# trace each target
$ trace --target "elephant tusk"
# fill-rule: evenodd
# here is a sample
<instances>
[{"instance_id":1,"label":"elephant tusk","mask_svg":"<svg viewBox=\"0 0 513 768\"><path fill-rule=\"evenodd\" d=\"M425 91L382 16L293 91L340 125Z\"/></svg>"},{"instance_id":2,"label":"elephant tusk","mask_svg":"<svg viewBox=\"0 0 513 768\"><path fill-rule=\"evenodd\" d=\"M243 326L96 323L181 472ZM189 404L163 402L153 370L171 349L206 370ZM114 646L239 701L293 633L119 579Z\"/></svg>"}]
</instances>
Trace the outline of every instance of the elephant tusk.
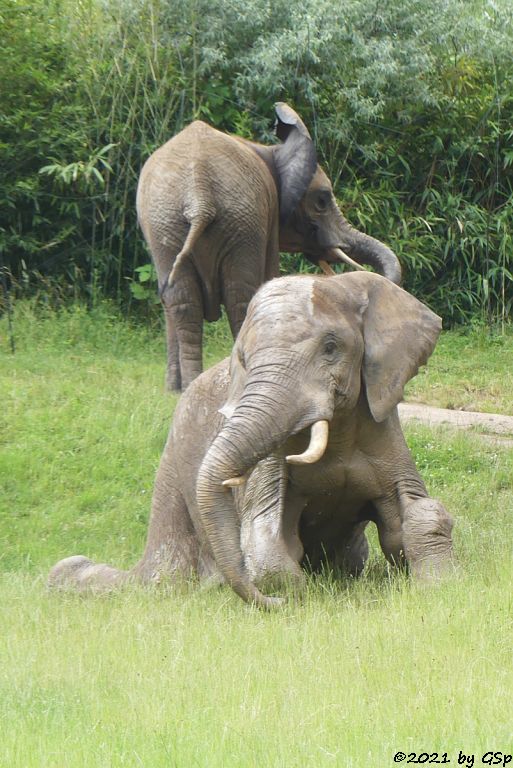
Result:
<instances>
[{"instance_id":1,"label":"elephant tusk","mask_svg":"<svg viewBox=\"0 0 513 768\"><path fill-rule=\"evenodd\" d=\"M362 271L366 271L361 265L346 254L339 248L331 248L330 251L330 255L334 256L340 261L344 262L356 269Z\"/></svg>"},{"instance_id":2,"label":"elephant tusk","mask_svg":"<svg viewBox=\"0 0 513 768\"><path fill-rule=\"evenodd\" d=\"M230 478L222 482L222 486L232 488L235 487L239 487L243 485L247 482L247 475Z\"/></svg>"},{"instance_id":3,"label":"elephant tusk","mask_svg":"<svg viewBox=\"0 0 513 768\"><path fill-rule=\"evenodd\" d=\"M311 432L310 443L306 451L301 454L295 455L290 455L286 457L287 463L299 465L316 463L323 455L327 447L329 431L329 423L325 419L314 423L311 428Z\"/></svg>"},{"instance_id":4,"label":"elephant tusk","mask_svg":"<svg viewBox=\"0 0 513 768\"><path fill-rule=\"evenodd\" d=\"M325 275L332 276L336 274L335 272L329 264L329 263L324 260L319 260L318 264L321 270Z\"/></svg>"}]
</instances>

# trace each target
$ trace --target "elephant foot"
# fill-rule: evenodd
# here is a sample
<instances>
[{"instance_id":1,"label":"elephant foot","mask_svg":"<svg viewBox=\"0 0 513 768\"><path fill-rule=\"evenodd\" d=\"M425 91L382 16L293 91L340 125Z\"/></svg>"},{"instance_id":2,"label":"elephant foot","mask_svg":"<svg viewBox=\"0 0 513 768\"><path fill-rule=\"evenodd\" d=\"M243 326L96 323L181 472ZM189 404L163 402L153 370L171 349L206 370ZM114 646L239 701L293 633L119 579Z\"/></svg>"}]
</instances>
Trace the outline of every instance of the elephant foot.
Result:
<instances>
[{"instance_id":1,"label":"elephant foot","mask_svg":"<svg viewBox=\"0 0 513 768\"><path fill-rule=\"evenodd\" d=\"M128 572L119 570L105 564L97 564L83 556L71 556L60 561L51 569L47 582L49 589L64 590L71 589L78 591L108 592L124 584L133 576Z\"/></svg>"},{"instance_id":2,"label":"elephant foot","mask_svg":"<svg viewBox=\"0 0 513 768\"><path fill-rule=\"evenodd\" d=\"M453 520L439 501L429 498L420 498L406 506L402 528L405 555L412 573L418 579L424 581L435 581L455 571L455 562L452 547L452 533Z\"/></svg>"}]
</instances>

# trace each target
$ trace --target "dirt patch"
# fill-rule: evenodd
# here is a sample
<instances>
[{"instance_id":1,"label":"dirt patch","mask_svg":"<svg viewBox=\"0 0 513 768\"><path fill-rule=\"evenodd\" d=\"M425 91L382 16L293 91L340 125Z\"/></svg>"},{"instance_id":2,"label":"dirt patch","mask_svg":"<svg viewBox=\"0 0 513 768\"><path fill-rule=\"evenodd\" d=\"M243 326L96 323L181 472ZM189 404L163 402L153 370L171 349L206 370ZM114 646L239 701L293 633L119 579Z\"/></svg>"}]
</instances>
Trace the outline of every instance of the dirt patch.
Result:
<instances>
[{"instance_id":1,"label":"dirt patch","mask_svg":"<svg viewBox=\"0 0 513 768\"><path fill-rule=\"evenodd\" d=\"M438 408L421 404L407 403L400 403L399 408L399 414L402 422L417 421L433 426L442 425L447 425L458 428L473 429L475 434L484 440L509 447L513 447L513 416Z\"/></svg>"}]
</instances>

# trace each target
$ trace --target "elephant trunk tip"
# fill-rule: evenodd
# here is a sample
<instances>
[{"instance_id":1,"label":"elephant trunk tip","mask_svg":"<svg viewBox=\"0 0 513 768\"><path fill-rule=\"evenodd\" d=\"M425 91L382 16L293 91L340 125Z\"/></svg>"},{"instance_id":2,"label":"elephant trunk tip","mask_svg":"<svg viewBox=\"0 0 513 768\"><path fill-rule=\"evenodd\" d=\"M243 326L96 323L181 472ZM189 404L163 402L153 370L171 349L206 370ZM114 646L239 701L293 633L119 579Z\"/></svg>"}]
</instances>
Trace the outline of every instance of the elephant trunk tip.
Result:
<instances>
[{"instance_id":1,"label":"elephant trunk tip","mask_svg":"<svg viewBox=\"0 0 513 768\"><path fill-rule=\"evenodd\" d=\"M268 611L272 611L283 608L288 600L284 597L272 596L265 595L261 592L251 583L249 590L245 587L240 590L236 584L231 584L232 589L247 603L261 609Z\"/></svg>"},{"instance_id":2,"label":"elephant trunk tip","mask_svg":"<svg viewBox=\"0 0 513 768\"><path fill-rule=\"evenodd\" d=\"M389 271L389 274L384 274L389 280L397 285L400 285L402 281L402 270L400 265L397 260L397 263L392 265L392 267Z\"/></svg>"},{"instance_id":3,"label":"elephant trunk tip","mask_svg":"<svg viewBox=\"0 0 513 768\"><path fill-rule=\"evenodd\" d=\"M345 250L351 253L351 258L339 248L332 248L332 254L355 268L363 268L357 265L367 264L380 274L396 284L400 284L402 275L401 265L394 251L382 242L351 227L345 233Z\"/></svg>"}]
</instances>

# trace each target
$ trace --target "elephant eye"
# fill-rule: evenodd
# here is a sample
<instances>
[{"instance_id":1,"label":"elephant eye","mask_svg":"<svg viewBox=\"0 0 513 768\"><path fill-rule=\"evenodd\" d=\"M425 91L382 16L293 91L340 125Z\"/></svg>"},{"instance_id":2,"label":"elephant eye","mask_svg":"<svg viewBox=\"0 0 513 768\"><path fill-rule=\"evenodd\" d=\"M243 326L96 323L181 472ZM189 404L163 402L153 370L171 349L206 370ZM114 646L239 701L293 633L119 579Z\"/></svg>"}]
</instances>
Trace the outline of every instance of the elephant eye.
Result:
<instances>
[{"instance_id":1,"label":"elephant eye","mask_svg":"<svg viewBox=\"0 0 513 768\"><path fill-rule=\"evenodd\" d=\"M329 357L333 357L336 352L338 348L337 342L331 337L327 337L324 342L324 347L323 351L325 356Z\"/></svg>"},{"instance_id":2,"label":"elephant eye","mask_svg":"<svg viewBox=\"0 0 513 768\"><path fill-rule=\"evenodd\" d=\"M323 212L327 209L330 199L329 193L323 192L317 196L316 202L315 204L316 208L319 212Z\"/></svg>"}]
</instances>

